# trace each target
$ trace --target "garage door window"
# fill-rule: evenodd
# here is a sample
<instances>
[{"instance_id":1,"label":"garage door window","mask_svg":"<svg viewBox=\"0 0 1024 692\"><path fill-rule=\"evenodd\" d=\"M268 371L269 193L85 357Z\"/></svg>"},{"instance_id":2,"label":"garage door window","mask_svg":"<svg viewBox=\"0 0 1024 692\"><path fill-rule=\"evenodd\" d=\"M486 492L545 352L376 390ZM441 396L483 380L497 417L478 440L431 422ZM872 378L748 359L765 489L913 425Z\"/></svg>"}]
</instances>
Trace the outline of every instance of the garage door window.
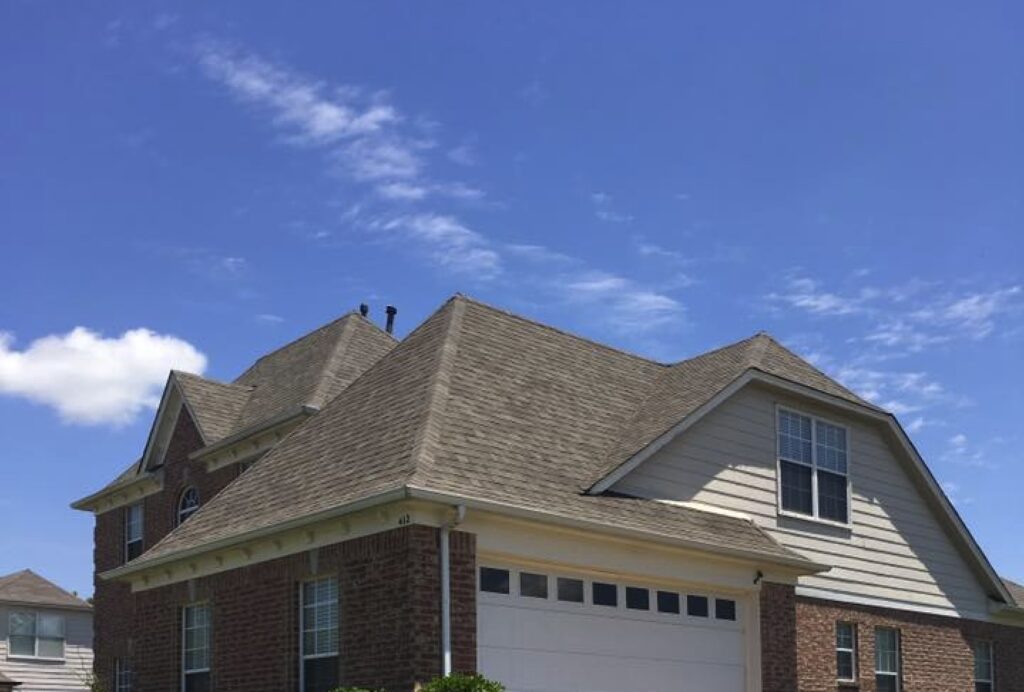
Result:
<instances>
[{"instance_id":1,"label":"garage door window","mask_svg":"<svg viewBox=\"0 0 1024 692\"><path fill-rule=\"evenodd\" d=\"M647 589L635 587L626 587L626 608L636 610L650 610L650 603L649 592Z\"/></svg>"},{"instance_id":2,"label":"garage door window","mask_svg":"<svg viewBox=\"0 0 1024 692\"><path fill-rule=\"evenodd\" d=\"M509 570L484 567L480 567L480 589L485 592L503 594L510 594L510 589Z\"/></svg>"},{"instance_id":3,"label":"garage door window","mask_svg":"<svg viewBox=\"0 0 1024 692\"><path fill-rule=\"evenodd\" d=\"M692 595L687 595L687 615L694 617L701 617L706 618L709 614L709 609L708 598L704 596Z\"/></svg>"},{"instance_id":4,"label":"garage door window","mask_svg":"<svg viewBox=\"0 0 1024 692\"><path fill-rule=\"evenodd\" d=\"M584 603L584 582L579 579L564 578L560 577L557 580L557 597L559 601L578 603Z\"/></svg>"},{"instance_id":5,"label":"garage door window","mask_svg":"<svg viewBox=\"0 0 1024 692\"><path fill-rule=\"evenodd\" d=\"M617 589L616 585L607 583L595 582L592 585L593 604L596 605L614 607L618 606Z\"/></svg>"},{"instance_id":6,"label":"garage door window","mask_svg":"<svg viewBox=\"0 0 1024 692\"><path fill-rule=\"evenodd\" d=\"M680 598L678 593L663 591L657 591L657 608L659 613L680 614Z\"/></svg>"},{"instance_id":7,"label":"garage door window","mask_svg":"<svg viewBox=\"0 0 1024 692\"><path fill-rule=\"evenodd\" d=\"M520 575L520 595L525 597L546 599L548 596L548 581L546 575L522 572Z\"/></svg>"},{"instance_id":8,"label":"garage door window","mask_svg":"<svg viewBox=\"0 0 1024 692\"><path fill-rule=\"evenodd\" d=\"M715 599L715 618L721 620L733 621L736 620L736 604L734 600L728 599Z\"/></svg>"}]
</instances>

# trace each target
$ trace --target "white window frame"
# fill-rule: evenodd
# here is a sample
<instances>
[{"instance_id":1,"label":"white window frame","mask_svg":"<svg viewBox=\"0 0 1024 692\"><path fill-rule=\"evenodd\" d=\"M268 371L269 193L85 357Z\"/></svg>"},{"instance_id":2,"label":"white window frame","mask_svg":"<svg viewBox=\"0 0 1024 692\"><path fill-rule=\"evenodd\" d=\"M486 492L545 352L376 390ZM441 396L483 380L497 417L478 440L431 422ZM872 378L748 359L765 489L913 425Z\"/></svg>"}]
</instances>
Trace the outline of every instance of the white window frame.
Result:
<instances>
[{"instance_id":1,"label":"white window frame","mask_svg":"<svg viewBox=\"0 0 1024 692\"><path fill-rule=\"evenodd\" d=\"M808 413L789 406L777 404L775 408L775 428L774 445L776 461L777 495L777 510L779 515L807 521L817 522L845 528L852 528L853 507L852 502L852 438L849 426L824 417ZM845 522L819 516L817 430L817 422L824 423L844 430L846 439L846 496L847 516ZM811 419L811 464L796 460L782 458L779 448L780 425L779 420L782 412ZM812 514L807 514L783 508L782 462L798 465L811 469ZM839 474L829 469L821 469L826 473Z\"/></svg>"},{"instance_id":2,"label":"white window frame","mask_svg":"<svg viewBox=\"0 0 1024 692\"><path fill-rule=\"evenodd\" d=\"M176 510L176 525L181 525L200 508L201 498L198 489L194 486L188 486L179 494ZM186 496L190 492L194 492L196 497L196 505L187 509L183 509L183 504L185 500Z\"/></svg>"},{"instance_id":3,"label":"white window frame","mask_svg":"<svg viewBox=\"0 0 1024 692\"><path fill-rule=\"evenodd\" d=\"M144 506L142 502L138 502L126 506L124 512L124 562L129 562L129 546L134 543L142 544L144 539ZM138 525L138 538L133 540L131 537L131 526ZM131 519L132 511L138 509L138 521L134 525Z\"/></svg>"},{"instance_id":4,"label":"white window frame","mask_svg":"<svg viewBox=\"0 0 1024 692\"><path fill-rule=\"evenodd\" d=\"M994 648L991 641L983 640L974 642L973 651L973 660L975 661L974 670L972 673L976 689L978 683L988 684L991 692L996 692L995 681L996 676L995 665ZM979 646L983 646L987 649L990 671L988 679L977 678L977 665L976 665L978 649Z\"/></svg>"},{"instance_id":5,"label":"white window frame","mask_svg":"<svg viewBox=\"0 0 1024 692\"><path fill-rule=\"evenodd\" d=\"M874 672L876 679L880 675L893 676L896 682L896 692L902 692L902 650L901 633L899 629L891 627L875 627L875 646L877 651L878 633L881 630L890 631L894 633L894 638L896 658L896 671L879 671L877 661L877 652L874 667Z\"/></svg>"},{"instance_id":6,"label":"white window frame","mask_svg":"<svg viewBox=\"0 0 1024 692\"><path fill-rule=\"evenodd\" d=\"M323 574L301 581L299 587L299 692L305 692L305 661L333 657L340 658L340 622L341 616L340 581L336 574ZM305 649L305 609L306 605L305 594L307 584L320 581L326 579L334 579L336 583L338 617L339 617L338 627L339 647L333 652L306 654ZM327 601L317 601L310 605L316 606L327 603Z\"/></svg>"},{"instance_id":7,"label":"white window frame","mask_svg":"<svg viewBox=\"0 0 1024 692\"><path fill-rule=\"evenodd\" d=\"M185 692L187 676L191 674L211 673L210 662L212 658L212 609L208 601L200 601L183 606L181 610L181 669L180 690ZM203 668L187 668L187 657L187 624L188 620L187 611L194 608L204 608L207 612L206 624L207 636L206 641L207 665Z\"/></svg>"},{"instance_id":8,"label":"white window frame","mask_svg":"<svg viewBox=\"0 0 1024 692\"><path fill-rule=\"evenodd\" d=\"M858 678L857 641L857 626L854 622L840 620L836 622L836 644L835 648L837 653L843 652L851 655L852 664L850 677L841 677L838 673L838 662L837 665L837 681L842 682L856 682ZM846 627L850 628L851 634L851 648L843 648L839 646L838 639L838 632L840 627Z\"/></svg>"},{"instance_id":9,"label":"white window frame","mask_svg":"<svg viewBox=\"0 0 1024 692\"><path fill-rule=\"evenodd\" d=\"M133 686L133 672L130 664L124 659L118 657L115 661L114 688L114 692L132 692Z\"/></svg>"},{"instance_id":10,"label":"white window frame","mask_svg":"<svg viewBox=\"0 0 1024 692\"><path fill-rule=\"evenodd\" d=\"M11 610L8 616L7 658L18 659L28 659L44 661L65 661L67 653L66 632L66 619L64 615L30 610ZM39 637L39 621L41 616L56 618L61 622L61 653L60 657L48 656L40 656L39 651L39 639L57 639L53 637ZM12 635L13 628L11 621L15 615L31 615L33 619L33 654L12 653L10 637L15 636L28 636L26 635Z\"/></svg>"}]
</instances>

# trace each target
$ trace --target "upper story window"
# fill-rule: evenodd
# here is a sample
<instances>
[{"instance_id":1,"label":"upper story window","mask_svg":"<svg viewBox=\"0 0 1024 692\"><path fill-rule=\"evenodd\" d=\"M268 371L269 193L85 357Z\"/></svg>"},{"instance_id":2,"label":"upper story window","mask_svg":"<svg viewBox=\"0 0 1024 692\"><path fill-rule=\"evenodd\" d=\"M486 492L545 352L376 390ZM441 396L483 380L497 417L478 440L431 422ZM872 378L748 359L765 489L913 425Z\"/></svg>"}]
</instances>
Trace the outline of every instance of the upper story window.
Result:
<instances>
[{"instance_id":1,"label":"upper story window","mask_svg":"<svg viewBox=\"0 0 1024 692\"><path fill-rule=\"evenodd\" d=\"M125 550L125 562L129 561L141 555L143 551L143 507L142 503L136 503L125 508L125 521L124 528Z\"/></svg>"},{"instance_id":2,"label":"upper story window","mask_svg":"<svg viewBox=\"0 0 1024 692\"><path fill-rule=\"evenodd\" d=\"M845 524L849 523L848 476L848 434L845 428L816 418L780 408L778 412L778 450L780 481L780 510Z\"/></svg>"},{"instance_id":3,"label":"upper story window","mask_svg":"<svg viewBox=\"0 0 1024 692\"><path fill-rule=\"evenodd\" d=\"M8 642L8 655L15 657L27 657L63 660L65 656L65 621L62 615L20 611L12 611L9 617Z\"/></svg>"},{"instance_id":4,"label":"upper story window","mask_svg":"<svg viewBox=\"0 0 1024 692\"><path fill-rule=\"evenodd\" d=\"M332 576L307 581L302 584L301 643L301 692L327 692L339 686L339 618L337 578Z\"/></svg>"},{"instance_id":5,"label":"upper story window","mask_svg":"<svg viewBox=\"0 0 1024 692\"><path fill-rule=\"evenodd\" d=\"M993 692L994 688L994 662L991 642L984 641L974 643L974 670L975 692Z\"/></svg>"},{"instance_id":6,"label":"upper story window","mask_svg":"<svg viewBox=\"0 0 1024 692\"><path fill-rule=\"evenodd\" d=\"M188 487L182 493L179 499L177 510L177 523L180 525L199 509L200 503L200 497L197 489L193 487Z\"/></svg>"},{"instance_id":7,"label":"upper story window","mask_svg":"<svg viewBox=\"0 0 1024 692\"><path fill-rule=\"evenodd\" d=\"M183 608L182 627L182 692L210 692L210 657L211 619L209 604L195 604Z\"/></svg>"}]
</instances>

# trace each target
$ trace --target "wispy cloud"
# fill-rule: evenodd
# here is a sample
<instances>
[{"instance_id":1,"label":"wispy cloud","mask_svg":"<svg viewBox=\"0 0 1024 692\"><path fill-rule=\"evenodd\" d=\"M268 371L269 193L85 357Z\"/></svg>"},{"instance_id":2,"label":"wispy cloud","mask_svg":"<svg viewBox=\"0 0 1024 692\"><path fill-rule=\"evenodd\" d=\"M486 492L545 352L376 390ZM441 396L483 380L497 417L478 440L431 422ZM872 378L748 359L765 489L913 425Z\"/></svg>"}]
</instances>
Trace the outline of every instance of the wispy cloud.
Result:
<instances>
[{"instance_id":1,"label":"wispy cloud","mask_svg":"<svg viewBox=\"0 0 1024 692\"><path fill-rule=\"evenodd\" d=\"M952 481L943 481L941 484L942 489L948 498L954 505L961 506L966 506L973 503L973 498L964 494L963 490L960 484Z\"/></svg>"},{"instance_id":2,"label":"wispy cloud","mask_svg":"<svg viewBox=\"0 0 1024 692\"><path fill-rule=\"evenodd\" d=\"M483 236L467 227L455 217L430 213L421 213L371 221L368 225L375 230L401 235L408 239L425 245L440 266L456 271L470 273L478 277L493 277L502 272L502 257Z\"/></svg>"},{"instance_id":3,"label":"wispy cloud","mask_svg":"<svg viewBox=\"0 0 1024 692\"><path fill-rule=\"evenodd\" d=\"M974 292L961 296L952 296L916 311L912 314L913 318L922 322L929 322L955 331L971 339L980 340L992 334L996 327L996 318L1011 313L1020 313L1024 306L1021 286L1016 285L985 292Z\"/></svg>"},{"instance_id":4,"label":"wispy cloud","mask_svg":"<svg viewBox=\"0 0 1024 692\"><path fill-rule=\"evenodd\" d=\"M787 305L817 315L842 316L865 312L869 301L877 297L877 291L868 288L862 289L859 293L851 295L843 295L823 290L818 281L805 277L796 277L789 279L787 289L783 292L769 294L768 299L773 302Z\"/></svg>"},{"instance_id":5,"label":"wispy cloud","mask_svg":"<svg viewBox=\"0 0 1024 692\"><path fill-rule=\"evenodd\" d=\"M1001 445L1005 441L1001 438L996 438L985 443L979 444L972 441L965 433L959 432L948 438L945 450L940 457L941 461L953 465L975 468L995 468L999 465L991 460L991 455L993 448Z\"/></svg>"},{"instance_id":6,"label":"wispy cloud","mask_svg":"<svg viewBox=\"0 0 1024 692\"><path fill-rule=\"evenodd\" d=\"M84 327L78 327L65 334L51 335L35 340L22 350L14 349L14 336L0 332L0 393L22 398L54 408L64 421L85 425L123 425L131 422L143 409L155 409L170 368L200 373L205 370L207 358L188 342L173 336L159 334L147 329L133 329L111 339Z\"/></svg>"},{"instance_id":7,"label":"wispy cloud","mask_svg":"<svg viewBox=\"0 0 1024 692\"><path fill-rule=\"evenodd\" d=\"M674 298L638 284L634 281L618 275L594 271L564 277L558 284L568 302L584 305L605 311L613 328L621 332L650 332L681 322L685 317L685 307Z\"/></svg>"},{"instance_id":8,"label":"wispy cloud","mask_svg":"<svg viewBox=\"0 0 1024 692\"><path fill-rule=\"evenodd\" d=\"M590 196L596 218L602 221L610 223L629 223L635 219L632 215L623 213L614 209L612 205L612 199L609 194L602 192L593 192Z\"/></svg>"},{"instance_id":9,"label":"wispy cloud","mask_svg":"<svg viewBox=\"0 0 1024 692\"><path fill-rule=\"evenodd\" d=\"M283 323L285 321L283 317L279 315L271 313L260 313L254 316L257 322L268 325L275 325Z\"/></svg>"}]
</instances>

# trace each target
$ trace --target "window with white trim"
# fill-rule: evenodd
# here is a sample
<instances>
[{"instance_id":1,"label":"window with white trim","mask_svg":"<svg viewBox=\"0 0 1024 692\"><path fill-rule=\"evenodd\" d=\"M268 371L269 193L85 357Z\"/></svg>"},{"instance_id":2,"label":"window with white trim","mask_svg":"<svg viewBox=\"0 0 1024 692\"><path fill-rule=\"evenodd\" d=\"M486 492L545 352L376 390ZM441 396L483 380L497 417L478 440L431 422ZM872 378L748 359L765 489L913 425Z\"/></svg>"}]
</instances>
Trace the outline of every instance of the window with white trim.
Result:
<instances>
[{"instance_id":1,"label":"window with white trim","mask_svg":"<svg viewBox=\"0 0 1024 692\"><path fill-rule=\"evenodd\" d=\"M206 692L210 691L211 612L208 603L190 605L183 608L182 627L182 692Z\"/></svg>"},{"instance_id":2,"label":"window with white trim","mask_svg":"<svg viewBox=\"0 0 1024 692\"><path fill-rule=\"evenodd\" d=\"M183 523L200 508L200 499L198 491L195 487L189 487L184 490L179 498L177 510L177 522L179 525Z\"/></svg>"},{"instance_id":3,"label":"window with white trim","mask_svg":"<svg viewBox=\"0 0 1024 692\"><path fill-rule=\"evenodd\" d=\"M857 677L856 634L856 626L848 622L836 622L836 646L837 680L842 681L855 681Z\"/></svg>"},{"instance_id":4,"label":"window with white trim","mask_svg":"<svg viewBox=\"0 0 1024 692\"><path fill-rule=\"evenodd\" d=\"M127 562L140 556L143 551L143 503L136 503L125 507L124 535L125 543L125 561Z\"/></svg>"},{"instance_id":5,"label":"window with white trim","mask_svg":"<svg viewBox=\"0 0 1024 692\"><path fill-rule=\"evenodd\" d=\"M778 412L778 446L780 497L780 510L845 524L849 523L848 488L848 436L845 428L816 418L780 408Z\"/></svg>"},{"instance_id":6,"label":"window with white trim","mask_svg":"<svg viewBox=\"0 0 1024 692\"><path fill-rule=\"evenodd\" d=\"M301 605L301 651L300 692L327 692L339 687L339 615L338 582L336 577L330 576L307 581L302 584Z\"/></svg>"},{"instance_id":7,"label":"window with white trim","mask_svg":"<svg viewBox=\"0 0 1024 692\"><path fill-rule=\"evenodd\" d=\"M974 644L974 670L975 692L993 692L995 688L994 685L994 661L993 650L991 642L985 641L981 641Z\"/></svg>"},{"instance_id":8,"label":"window with white trim","mask_svg":"<svg viewBox=\"0 0 1024 692\"><path fill-rule=\"evenodd\" d=\"M901 687L900 674L901 669L899 633L897 629L887 628L875 628L875 666L876 688L877 692L900 692Z\"/></svg>"},{"instance_id":9,"label":"window with white trim","mask_svg":"<svg viewBox=\"0 0 1024 692\"><path fill-rule=\"evenodd\" d=\"M133 673L130 662L123 659L115 659L115 668L114 692L132 692L133 686Z\"/></svg>"},{"instance_id":10,"label":"window with white trim","mask_svg":"<svg viewBox=\"0 0 1024 692\"><path fill-rule=\"evenodd\" d=\"M8 657L26 657L57 660L63 660L65 656L65 618L61 615L23 611L14 611L9 614L8 641Z\"/></svg>"}]
</instances>

